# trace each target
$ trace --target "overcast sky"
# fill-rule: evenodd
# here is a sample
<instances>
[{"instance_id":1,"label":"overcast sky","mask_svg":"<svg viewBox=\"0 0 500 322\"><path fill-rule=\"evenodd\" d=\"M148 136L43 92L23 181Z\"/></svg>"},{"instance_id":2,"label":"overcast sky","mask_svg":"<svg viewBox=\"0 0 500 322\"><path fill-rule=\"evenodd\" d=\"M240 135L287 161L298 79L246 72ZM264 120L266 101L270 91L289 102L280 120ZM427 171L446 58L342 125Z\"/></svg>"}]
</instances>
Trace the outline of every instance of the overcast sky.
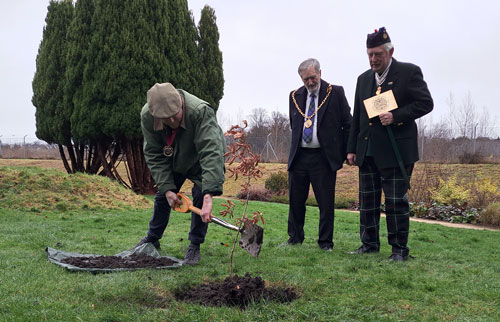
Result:
<instances>
[{"instance_id":1,"label":"overcast sky","mask_svg":"<svg viewBox=\"0 0 500 322\"><path fill-rule=\"evenodd\" d=\"M395 47L394 57L400 61L411 62L420 66L435 102L435 109L427 118L435 123L448 113L447 98L451 92L459 102L469 91L478 110L486 106L492 116L496 114L500 82L496 78L500 73L500 1L425 0L415 1L387 0L371 1L299 0L187 0L198 24L201 8L206 4L215 9L220 36L220 47L223 53L225 86L218 115L219 121L225 125L244 119L253 108L264 108L270 112L279 111L288 115L288 96L290 91L303 85L296 71L299 63L311 56L320 60L323 80L344 87L347 98L352 107L357 76L369 68L365 44L367 33L385 25ZM35 109L31 103L32 93L31 84L35 70L35 61L43 30L49 0L26 0L2 1L0 8L0 140L26 137L35 139Z\"/></svg>"}]
</instances>

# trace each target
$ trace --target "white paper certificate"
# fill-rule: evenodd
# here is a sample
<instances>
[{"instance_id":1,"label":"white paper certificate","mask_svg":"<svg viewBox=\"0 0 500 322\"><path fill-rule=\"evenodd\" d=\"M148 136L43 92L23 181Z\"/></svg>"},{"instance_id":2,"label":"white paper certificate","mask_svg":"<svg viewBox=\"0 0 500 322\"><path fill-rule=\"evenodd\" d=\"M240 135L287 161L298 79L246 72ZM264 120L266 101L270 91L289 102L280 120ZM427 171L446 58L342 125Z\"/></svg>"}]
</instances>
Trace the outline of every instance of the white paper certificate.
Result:
<instances>
[{"instance_id":1,"label":"white paper certificate","mask_svg":"<svg viewBox=\"0 0 500 322\"><path fill-rule=\"evenodd\" d=\"M398 108L393 92L390 90L380 94L364 100L364 104L369 118L372 118L381 114L382 113L390 111Z\"/></svg>"}]
</instances>

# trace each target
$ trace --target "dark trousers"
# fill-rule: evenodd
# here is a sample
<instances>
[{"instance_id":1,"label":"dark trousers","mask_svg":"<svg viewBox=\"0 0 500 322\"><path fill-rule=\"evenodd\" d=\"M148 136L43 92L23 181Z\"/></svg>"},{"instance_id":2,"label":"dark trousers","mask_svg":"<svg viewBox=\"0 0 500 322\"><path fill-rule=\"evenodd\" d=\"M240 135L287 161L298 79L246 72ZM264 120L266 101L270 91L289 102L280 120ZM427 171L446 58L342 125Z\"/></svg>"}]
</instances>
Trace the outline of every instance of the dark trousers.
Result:
<instances>
[{"instance_id":1,"label":"dark trousers","mask_svg":"<svg viewBox=\"0 0 500 322\"><path fill-rule=\"evenodd\" d=\"M153 214L149 223L149 229L147 233L149 237L156 240L161 239L169 221L171 210L170 206L165 195L158 192L155 197ZM188 238L192 243L197 244L203 243L207 232L208 224L204 223L199 215L191 212L191 227ZM195 184L192 189L193 201L194 206L201 209L203 202L202 190ZM183 182L176 186L181 187ZM181 217L183 214L179 214Z\"/></svg>"},{"instance_id":2,"label":"dark trousers","mask_svg":"<svg viewBox=\"0 0 500 322\"><path fill-rule=\"evenodd\" d=\"M334 215L334 202L335 194L336 172L331 170L327 160L324 156L320 149L315 149L299 148L297 158L289 171L289 208L288 227L289 243L302 243L304 239L304 227L306 207L305 203L309 194L309 187L311 183L319 208L319 226L318 243L320 247L333 247Z\"/></svg>"},{"instance_id":3,"label":"dark trousers","mask_svg":"<svg viewBox=\"0 0 500 322\"><path fill-rule=\"evenodd\" d=\"M391 168L379 169L375 164L372 157L366 157L362 165L359 169L359 191L360 213L360 235L364 248L380 250L379 230L381 197L382 189L385 196L386 219L388 234L388 241L392 248L392 253L405 256L409 254L409 249L407 245L409 230L409 205L407 197L407 188L402 174L400 168ZM405 167L409 178L413 169L413 164Z\"/></svg>"}]
</instances>

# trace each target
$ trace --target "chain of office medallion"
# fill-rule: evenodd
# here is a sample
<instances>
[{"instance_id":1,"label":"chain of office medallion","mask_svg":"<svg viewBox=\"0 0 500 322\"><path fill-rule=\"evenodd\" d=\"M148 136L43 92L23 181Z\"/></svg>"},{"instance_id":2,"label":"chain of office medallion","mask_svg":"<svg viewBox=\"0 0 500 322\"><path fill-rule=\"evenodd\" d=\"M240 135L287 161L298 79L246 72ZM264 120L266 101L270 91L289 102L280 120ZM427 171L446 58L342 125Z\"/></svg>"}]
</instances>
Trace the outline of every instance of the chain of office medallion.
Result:
<instances>
[{"instance_id":1,"label":"chain of office medallion","mask_svg":"<svg viewBox=\"0 0 500 322\"><path fill-rule=\"evenodd\" d=\"M306 119L308 120L312 118L320 109L324 104L328 98L330 94L332 89L332 85L330 84L328 84L326 96L325 97L321 103L316 109L310 116L306 116L304 112L302 112L297 103L294 95L297 90L294 90L292 93L292 99L294 103L296 108L301 115Z\"/></svg>"}]
</instances>

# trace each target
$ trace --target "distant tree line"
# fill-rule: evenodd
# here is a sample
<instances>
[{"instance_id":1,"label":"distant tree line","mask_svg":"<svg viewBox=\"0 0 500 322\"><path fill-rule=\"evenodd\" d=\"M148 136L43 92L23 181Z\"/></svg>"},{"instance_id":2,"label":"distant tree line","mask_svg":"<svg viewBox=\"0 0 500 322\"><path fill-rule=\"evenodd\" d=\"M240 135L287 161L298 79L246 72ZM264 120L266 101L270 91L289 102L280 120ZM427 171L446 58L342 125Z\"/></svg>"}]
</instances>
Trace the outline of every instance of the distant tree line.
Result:
<instances>
[{"instance_id":1,"label":"distant tree line","mask_svg":"<svg viewBox=\"0 0 500 322\"><path fill-rule=\"evenodd\" d=\"M487 163L500 161L500 132L496 115L491 116L486 108L479 109L475 103L470 92L464 94L461 100L457 101L451 92L447 99L448 113L434 124L430 118L425 117L418 120L419 140L419 147L421 159L425 161L444 163Z\"/></svg>"},{"instance_id":2,"label":"distant tree line","mask_svg":"<svg viewBox=\"0 0 500 322\"><path fill-rule=\"evenodd\" d=\"M144 160L142 149L142 136L140 128L140 111L145 102L147 90L156 83L169 82L209 102L216 111L223 94L224 83L221 52L219 48L219 34L214 10L207 5L202 9L200 20L197 27L186 0L79 0L75 2L68 0L55 1L50 0L43 33L36 61L36 71L33 81L33 104L36 108L36 136L50 144L57 144L65 167L68 173L82 172L103 174L118 180L140 194L153 192L153 182ZM129 181L119 176L115 166L125 160Z\"/></svg>"},{"instance_id":3,"label":"distant tree line","mask_svg":"<svg viewBox=\"0 0 500 322\"><path fill-rule=\"evenodd\" d=\"M478 108L475 103L469 91L458 102L452 93L447 99L448 113L437 122L433 123L431 118L424 117L417 120L419 133L419 148L421 161L440 163L500 163L500 129L496 115L490 115L486 108ZM247 117L250 128L247 141L252 147L252 151L261 154L261 162L287 162L291 135L288 116L278 112L274 112L270 116L264 108L254 108Z\"/></svg>"}]
</instances>

